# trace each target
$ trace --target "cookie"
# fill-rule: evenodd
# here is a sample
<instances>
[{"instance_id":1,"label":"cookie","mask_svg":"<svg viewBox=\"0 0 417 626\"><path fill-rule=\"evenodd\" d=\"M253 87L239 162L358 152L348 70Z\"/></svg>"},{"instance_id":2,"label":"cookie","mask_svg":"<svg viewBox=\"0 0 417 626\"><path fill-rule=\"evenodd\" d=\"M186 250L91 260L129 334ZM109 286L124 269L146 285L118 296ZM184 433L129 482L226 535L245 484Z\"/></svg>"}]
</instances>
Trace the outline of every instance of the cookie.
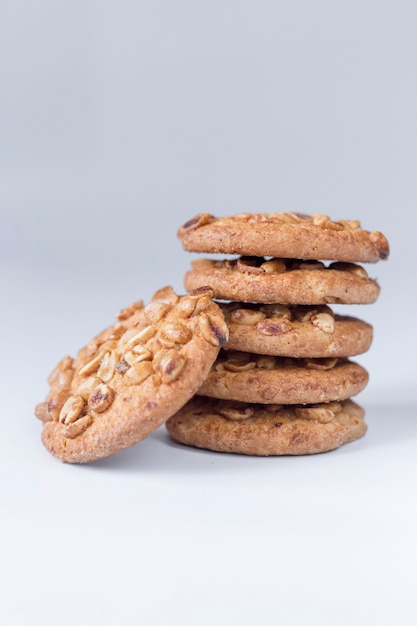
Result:
<instances>
[{"instance_id":1,"label":"cookie","mask_svg":"<svg viewBox=\"0 0 417 626\"><path fill-rule=\"evenodd\" d=\"M223 350L197 393L204 396L253 403L278 404L307 404L343 400L359 393L368 383L368 373L362 366L346 359L295 359Z\"/></svg>"},{"instance_id":2,"label":"cookie","mask_svg":"<svg viewBox=\"0 0 417 626\"><path fill-rule=\"evenodd\" d=\"M332 221L328 216L319 214L308 215L300 213L245 213L229 217L217 218L209 214L199 214L185 223L177 232L185 251L200 252L293 258L332 260L352 262L373 262L388 258L389 246L386 237L379 232L371 232L361 229L359 220L351 221L346 220Z\"/></svg>"},{"instance_id":3,"label":"cookie","mask_svg":"<svg viewBox=\"0 0 417 626\"><path fill-rule=\"evenodd\" d=\"M134 444L147 436L187 402L202 384L218 354L220 346L227 340L228 331L220 308L211 300L212 292L207 288L179 297L169 286L156 293L151 302L145 308L140 300L120 313L117 322L101 333L78 353L78 358L64 357L49 377L50 391L45 401L37 405L35 414L43 423L42 440L48 451L61 460L72 463L89 462L115 453Z\"/></svg>"},{"instance_id":4,"label":"cookie","mask_svg":"<svg viewBox=\"0 0 417 626\"><path fill-rule=\"evenodd\" d=\"M203 397L195 397L166 422L166 426L173 439L184 444L215 451L251 455L267 456L272 455L301 455L325 452L362 437L367 429L362 408L350 399L340 402L311 406L251 405L212 399Z\"/></svg>"},{"instance_id":5,"label":"cookie","mask_svg":"<svg viewBox=\"0 0 417 626\"><path fill-rule=\"evenodd\" d=\"M229 341L224 345L225 349L271 355L304 358L349 357L366 352L370 347L373 336L373 329L371 325L353 317L337 315L327 305L309 306L287 306L280 304L258 305L232 302L234 303L220 303L229 331Z\"/></svg>"},{"instance_id":6,"label":"cookie","mask_svg":"<svg viewBox=\"0 0 417 626\"><path fill-rule=\"evenodd\" d=\"M351 263L339 262L331 263L328 268L322 262L284 259L267 260L263 257L241 257L233 260L220 260L202 259L194 261L191 269L185 275L184 284L188 291L208 285L213 289L214 297L223 300L251 302L312 305L337 303L342 304L363 304L375 302L381 290L376 280L369 278L365 269L361 266Z\"/></svg>"}]
</instances>

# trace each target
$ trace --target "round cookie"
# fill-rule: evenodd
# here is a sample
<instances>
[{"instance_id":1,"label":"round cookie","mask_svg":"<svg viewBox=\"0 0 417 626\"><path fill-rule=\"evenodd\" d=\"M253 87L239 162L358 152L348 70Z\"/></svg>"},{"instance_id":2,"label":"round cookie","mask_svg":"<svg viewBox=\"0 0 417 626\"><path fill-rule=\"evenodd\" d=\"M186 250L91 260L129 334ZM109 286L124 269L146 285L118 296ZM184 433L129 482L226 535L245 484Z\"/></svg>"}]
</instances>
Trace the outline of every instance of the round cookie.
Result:
<instances>
[{"instance_id":1,"label":"round cookie","mask_svg":"<svg viewBox=\"0 0 417 626\"><path fill-rule=\"evenodd\" d=\"M229 351L222 351L206 379L198 391L198 395L207 396L221 399L264 404L309 404L343 400L359 393L368 383L368 373L362 366L346 359L295 359Z\"/></svg>"},{"instance_id":2,"label":"round cookie","mask_svg":"<svg viewBox=\"0 0 417 626\"><path fill-rule=\"evenodd\" d=\"M215 260L205 259L195 260L192 264L192 269L185 274L184 284L188 291L207 285L213 289L214 297L223 300L250 302L312 305L325 304L365 304L375 302L381 290L376 280L370 279L365 269L352 263L338 262L332 263L327 269L322 262L284 259L273 259L268 261L261 257L241 257L233 260Z\"/></svg>"},{"instance_id":3,"label":"round cookie","mask_svg":"<svg viewBox=\"0 0 417 626\"><path fill-rule=\"evenodd\" d=\"M37 405L35 415L43 421L42 441L49 452L63 461L74 463L89 462L115 453L145 438L188 401L202 384L218 354L220 346L227 340L228 332L221 309L211 299L212 293L209 287L179 298L169 286L157 292L150 303L145 308L140 301L120 313L116 323L101 333L80 351L76 359L65 357L58 365L48 379L51 389L45 401Z\"/></svg>"},{"instance_id":4,"label":"round cookie","mask_svg":"<svg viewBox=\"0 0 417 626\"><path fill-rule=\"evenodd\" d=\"M366 352L370 347L373 336L373 329L371 325L353 317L337 315L326 305L310 306L287 306L280 304L257 305L232 302L234 303L220 303L229 331L229 341L225 344L224 349L279 356L306 358L346 357Z\"/></svg>"},{"instance_id":5,"label":"round cookie","mask_svg":"<svg viewBox=\"0 0 417 626\"><path fill-rule=\"evenodd\" d=\"M332 221L328 216L320 214L309 215L301 213L244 213L229 217L217 218L209 214L199 214L185 223L177 232L185 251L200 252L293 258L333 260L352 262L373 262L388 258L389 246L385 236L379 232L370 232L360 228L360 222L344 220Z\"/></svg>"},{"instance_id":6,"label":"round cookie","mask_svg":"<svg viewBox=\"0 0 417 626\"><path fill-rule=\"evenodd\" d=\"M252 405L200 397L195 397L166 422L166 426L173 439L184 444L215 451L251 455L267 456L274 455L301 455L325 452L362 437L366 433L367 427L364 421L364 410L352 400L309 406Z\"/></svg>"}]
</instances>

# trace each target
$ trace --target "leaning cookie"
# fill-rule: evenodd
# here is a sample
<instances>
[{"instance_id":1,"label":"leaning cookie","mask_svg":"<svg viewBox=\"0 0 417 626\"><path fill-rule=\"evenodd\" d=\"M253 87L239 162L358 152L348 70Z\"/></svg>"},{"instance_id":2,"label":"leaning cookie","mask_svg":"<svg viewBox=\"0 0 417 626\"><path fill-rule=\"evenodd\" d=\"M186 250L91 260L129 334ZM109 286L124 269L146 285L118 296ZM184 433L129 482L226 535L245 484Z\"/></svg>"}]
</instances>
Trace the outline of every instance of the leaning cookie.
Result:
<instances>
[{"instance_id":1,"label":"leaning cookie","mask_svg":"<svg viewBox=\"0 0 417 626\"><path fill-rule=\"evenodd\" d=\"M205 259L195 260L192 264L192 269L186 273L184 281L186 289L190 291L205 285L212 287L216 299L250 302L312 305L337 303L342 304L365 304L375 302L381 290L376 280L370 279L365 269L355 264L338 262L330 264L328 268L321 262L284 259L275 259L268 261L261 257L243 257L233 260L217 260Z\"/></svg>"},{"instance_id":2,"label":"leaning cookie","mask_svg":"<svg viewBox=\"0 0 417 626\"><path fill-rule=\"evenodd\" d=\"M362 366L346 359L295 359L228 351L222 351L206 379L198 391L198 395L213 397L220 399L241 401L251 403L280 404L308 404L342 400L356 395L365 388L368 381L368 373Z\"/></svg>"},{"instance_id":3,"label":"leaning cookie","mask_svg":"<svg viewBox=\"0 0 417 626\"><path fill-rule=\"evenodd\" d=\"M310 406L251 405L199 397L195 397L166 422L166 427L174 440L187 445L215 451L259 456L282 455L304 455L329 451L360 438L366 433L367 427L364 421L364 410L352 400Z\"/></svg>"},{"instance_id":4,"label":"leaning cookie","mask_svg":"<svg viewBox=\"0 0 417 626\"><path fill-rule=\"evenodd\" d=\"M220 303L229 331L229 339L224 347L229 350L235 350L254 353L301 358L349 357L366 352L371 345L373 334L372 325L353 317L337 315L327 305L309 306L287 306L280 304L270 304L264 305L237 303Z\"/></svg>"},{"instance_id":5,"label":"leaning cookie","mask_svg":"<svg viewBox=\"0 0 417 626\"><path fill-rule=\"evenodd\" d=\"M245 213L229 217L217 218L209 214L199 214L185 223L177 232L185 251L200 252L293 258L335 260L353 262L373 262L388 258L389 246L385 236L379 232L371 232L361 229L359 221L342 220L334 221L325 215L319 214L310 215L299 213Z\"/></svg>"},{"instance_id":6,"label":"leaning cookie","mask_svg":"<svg viewBox=\"0 0 417 626\"><path fill-rule=\"evenodd\" d=\"M66 356L58 365L48 379L51 388L45 402L38 404L35 411L36 416L43 421L42 441L49 452L63 461L74 463L88 462L111 455L144 439L189 400L201 385L218 354L220 346L227 340L228 332L221 309L211 300L212 292L207 288L179 297L170 286L157 292L151 302L144 308L140 301L120 313L117 323L101 333L80 352L75 360Z\"/></svg>"}]
</instances>

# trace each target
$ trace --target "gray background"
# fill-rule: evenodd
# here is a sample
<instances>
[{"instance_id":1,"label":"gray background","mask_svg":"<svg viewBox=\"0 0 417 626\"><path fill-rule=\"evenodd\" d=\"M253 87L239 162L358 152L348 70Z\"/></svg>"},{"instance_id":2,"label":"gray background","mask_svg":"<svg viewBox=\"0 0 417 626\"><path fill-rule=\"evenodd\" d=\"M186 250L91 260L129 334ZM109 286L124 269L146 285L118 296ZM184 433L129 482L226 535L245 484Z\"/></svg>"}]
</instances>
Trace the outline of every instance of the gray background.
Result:
<instances>
[{"instance_id":1,"label":"gray background","mask_svg":"<svg viewBox=\"0 0 417 626\"><path fill-rule=\"evenodd\" d=\"M411 401L409 390L415 382L415 336L410 337L409 322L417 302L414 289L407 286L414 273L417 120L416 5L413 1L293 2L165 2L45 0L36 3L24 0L2 4L0 64L2 69L0 168L1 229L0 260L7 291L6 324L30 301L31 319L40 331L25 341L25 353L36 373L36 389L42 384L42 375L63 353L75 351L92 333L111 322L118 309L139 297L148 299L158 287L170 283L179 291L190 260L175 237L178 226L198 211L222 215L245 211L297 211L326 213L335 218L361 219L364 228L383 231L391 242L391 261L367 269L382 285L379 302L356 313L376 326L373 349L360 361L370 370L373 380L363 396L371 401Z\"/></svg>"},{"instance_id":2,"label":"gray background","mask_svg":"<svg viewBox=\"0 0 417 626\"><path fill-rule=\"evenodd\" d=\"M216 1L5 0L0 7L0 242L2 357L2 427L0 465L0 503L3 599L0 608L4 623L21 626L71 624L183 626L230 623L305 626L415 624L415 544L416 418L415 251L417 179L417 4L412 0ZM369 369L372 381L360 396L370 428L366 438L328 455L295 459L255 459L205 453L174 446L162 429L136 447L95 465L76 467L61 464L47 454L39 442L40 428L32 409L47 393L46 376L62 355L71 354L111 322L119 309L140 297L147 301L159 287L170 283L179 291L193 255L184 253L175 235L179 226L199 211L222 215L245 211L294 211L325 213L336 219L361 219L364 228L383 231L391 243L391 260L366 267L383 288L377 303L348 310L375 325L373 349L356 359Z\"/></svg>"}]
</instances>

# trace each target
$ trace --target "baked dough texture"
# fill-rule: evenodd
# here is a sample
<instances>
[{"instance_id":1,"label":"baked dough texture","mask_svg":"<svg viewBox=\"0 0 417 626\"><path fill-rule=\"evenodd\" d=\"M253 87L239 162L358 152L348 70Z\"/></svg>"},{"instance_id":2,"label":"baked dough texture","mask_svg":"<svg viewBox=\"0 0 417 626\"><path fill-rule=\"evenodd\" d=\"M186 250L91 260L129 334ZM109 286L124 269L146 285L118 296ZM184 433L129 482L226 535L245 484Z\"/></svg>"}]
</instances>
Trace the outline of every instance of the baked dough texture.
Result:
<instances>
[{"instance_id":1,"label":"baked dough texture","mask_svg":"<svg viewBox=\"0 0 417 626\"><path fill-rule=\"evenodd\" d=\"M186 273L184 283L187 290L191 290L208 285L213 289L214 297L221 300L227 300L249 302L313 305L326 304L368 304L376 301L380 292L380 288L376 280L370 279L364 269L357 266L346 269L338 264L325 268L323 264L299 262L282 271L273 269L268 271L259 266L260 272L255 273L248 264L243 265L241 259L218 261L207 259L193 261L191 270ZM287 265L288 261L279 259L280 263Z\"/></svg>"},{"instance_id":2,"label":"baked dough texture","mask_svg":"<svg viewBox=\"0 0 417 626\"><path fill-rule=\"evenodd\" d=\"M119 313L117 322L101 333L79 352L76 358L64 357L49 377L50 391L45 401L37 405L35 414L43 423L42 440L49 453L68 463L82 463L102 458L129 447L148 436L191 398L202 384L218 354L221 345L227 340L228 332L221 309L212 300L212 291L207 288L179 297L170 286L158 291L146 307L139 301Z\"/></svg>"},{"instance_id":3,"label":"baked dough texture","mask_svg":"<svg viewBox=\"0 0 417 626\"><path fill-rule=\"evenodd\" d=\"M366 433L367 427L364 421L364 411L360 406L351 400L311 406L248 405L244 403L210 399L205 397L195 397L166 422L166 426L173 439L179 443L215 451L259 456L282 455L302 455L326 452L360 438Z\"/></svg>"},{"instance_id":4,"label":"baked dough texture","mask_svg":"<svg viewBox=\"0 0 417 626\"><path fill-rule=\"evenodd\" d=\"M205 213L197 215L185 223L178 231L178 236L185 250L192 252L200 252L293 258L332 260L355 262L375 262L389 257L389 245L384 235L378 231L372 232L361 229L359 221L340 220L336 222L323 214L281 213L244 213L233 216L217 218L210 214Z\"/></svg>"},{"instance_id":5,"label":"baked dough texture","mask_svg":"<svg viewBox=\"0 0 417 626\"><path fill-rule=\"evenodd\" d=\"M198 391L199 395L251 403L282 404L307 404L343 400L356 395L365 388L369 378L366 370L358 364L347 359L293 359L237 352L222 352Z\"/></svg>"},{"instance_id":6,"label":"baked dough texture","mask_svg":"<svg viewBox=\"0 0 417 626\"><path fill-rule=\"evenodd\" d=\"M290 306L270 304L266 305L242 303L220 303L229 331L229 341L224 345L226 349L277 356L304 358L348 357L366 352L371 345L373 334L373 327L366 322L353 317L335 314L328 306Z\"/></svg>"}]
</instances>

